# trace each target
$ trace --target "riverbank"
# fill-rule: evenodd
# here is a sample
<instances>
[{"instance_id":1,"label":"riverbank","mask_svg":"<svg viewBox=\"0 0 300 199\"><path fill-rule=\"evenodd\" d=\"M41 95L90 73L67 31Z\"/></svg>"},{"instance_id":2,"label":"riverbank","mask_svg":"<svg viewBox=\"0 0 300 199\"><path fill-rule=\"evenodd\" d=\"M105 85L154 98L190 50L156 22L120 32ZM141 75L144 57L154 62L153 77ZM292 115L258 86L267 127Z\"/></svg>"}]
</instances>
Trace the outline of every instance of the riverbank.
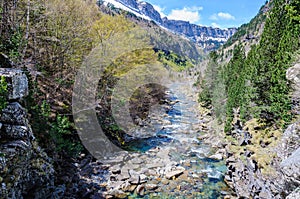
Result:
<instances>
[{"instance_id":1,"label":"riverbank","mask_svg":"<svg viewBox=\"0 0 300 199\"><path fill-rule=\"evenodd\" d=\"M216 155L222 156L225 160L227 169L225 176L225 183L234 191L230 198L260 198L264 199L275 198L283 198L296 199L300 197L299 180L300 174L299 154L300 122L295 118L295 122L288 126L285 131L272 129L269 129L268 134L259 121L255 120L251 120L243 124L239 118L238 111L236 111L235 118L232 124L232 129L229 134L222 133L222 126L218 126L216 122L211 116L210 110L201 106L201 117L209 121L203 127L203 131L208 130L209 134L205 134L201 138L203 142L213 146L217 151Z\"/></svg>"},{"instance_id":2,"label":"riverbank","mask_svg":"<svg viewBox=\"0 0 300 199\"><path fill-rule=\"evenodd\" d=\"M68 187L76 187L80 193L81 197L90 198L197 198L224 198L232 192L224 182L224 177L226 170L225 162L215 148L201 140L207 134L203 127L208 120L200 117L198 110L197 94L193 90L189 82L178 82L170 85L167 92L168 98L168 104L151 109L147 121L152 121L148 126L143 123L143 128L148 130L155 129L156 130L148 135L154 135L148 139L133 140L128 147L136 151L123 151L110 157L100 160L93 160L89 157L85 157L74 165L77 177L74 181L79 183L70 183L64 192L66 196L75 190Z\"/></svg>"}]
</instances>

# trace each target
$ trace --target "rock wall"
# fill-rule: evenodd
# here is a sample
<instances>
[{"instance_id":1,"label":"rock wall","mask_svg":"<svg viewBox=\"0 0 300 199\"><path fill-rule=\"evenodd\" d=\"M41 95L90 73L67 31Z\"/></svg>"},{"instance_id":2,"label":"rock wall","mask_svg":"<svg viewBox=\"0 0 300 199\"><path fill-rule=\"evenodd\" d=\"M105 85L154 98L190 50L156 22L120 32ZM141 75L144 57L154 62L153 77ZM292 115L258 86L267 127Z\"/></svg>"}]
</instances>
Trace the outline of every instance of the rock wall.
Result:
<instances>
[{"instance_id":1,"label":"rock wall","mask_svg":"<svg viewBox=\"0 0 300 199\"><path fill-rule=\"evenodd\" d=\"M28 81L26 76L22 71L14 69L0 69L0 77L4 76L8 85L7 106L1 111L0 109L0 198L10 198L14 199L31 198L49 198L54 187L54 170L49 157L42 150L38 145L36 141L29 123L28 122L26 110L20 105L20 100L28 95Z\"/></svg>"},{"instance_id":2,"label":"rock wall","mask_svg":"<svg viewBox=\"0 0 300 199\"><path fill-rule=\"evenodd\" d=\"M298 121L288 126L279 140L272 150L277 155L272 160L269 168L274 170L273 174L264 175L258 165L258 162L254 161L252 157L254 154L245 147L244 151L237 154L232 153L228 147L227 150L227 159L226 163L228 170L225 179L228 185L234 189L238 197L245 198L259 198L263 199L276 198L283 198L296 199L300 198L300 119ZM299 96L300 92L300 64L296 64L296 65L287 70L287 78L290 82L294 91L292 99L293 103L293 113L300 115L300 100ZM234 127L230 135L240 141L239 144L241 146L251 144L247 142L251 140L252 135L245 131L245 129L241 124L241 122L237 119L234 123ZM245 136L246 133L249 136Z\"/></svg>"}]
</instances>

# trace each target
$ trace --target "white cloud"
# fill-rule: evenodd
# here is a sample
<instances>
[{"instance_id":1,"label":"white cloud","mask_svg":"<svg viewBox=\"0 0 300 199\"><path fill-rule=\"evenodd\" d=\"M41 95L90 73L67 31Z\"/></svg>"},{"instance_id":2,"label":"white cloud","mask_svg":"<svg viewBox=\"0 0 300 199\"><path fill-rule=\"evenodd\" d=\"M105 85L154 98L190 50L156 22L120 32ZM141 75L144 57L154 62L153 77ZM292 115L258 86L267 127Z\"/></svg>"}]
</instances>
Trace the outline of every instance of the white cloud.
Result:
<instances>
[{"instance_id":1,"label":"white cloud","mask_svg":"<svg viewBox=\"0 0 300 199\"><path fill-rule=\"evenodd\" d=\"M179 20L190 21L188 22L194 23L199 22L199 21L201 18L199 11L203 10L203 7L198 7L194 6L192 7L185 7L182 9L173 9L169 15L168 16L167 15L168 19Z\"/></svg>"},{"instance_id":2,"label":"white cloud","mask_svg":"<svg viewBox=\"0 0 300 199\"><path fill-rule=\"evenodd\" d=\"M159 13L161 16L162 17L166 17L166 16L163 12L165 9L165 7L163 8L158 5L153 5L154 9L159 12Z\"/></svg>"},{"instance_id":3,"label":"white cloud","mask_svg":"<svg viewBox=\"0 0 300 199\"><path fill-rule=\"evenodd\" d=\"M212 20L216 20L214 21L221 20L235 20L235 17L228 13L220 12L216 14L214 14L209 18Z\"/></svg>"}]
</instances>

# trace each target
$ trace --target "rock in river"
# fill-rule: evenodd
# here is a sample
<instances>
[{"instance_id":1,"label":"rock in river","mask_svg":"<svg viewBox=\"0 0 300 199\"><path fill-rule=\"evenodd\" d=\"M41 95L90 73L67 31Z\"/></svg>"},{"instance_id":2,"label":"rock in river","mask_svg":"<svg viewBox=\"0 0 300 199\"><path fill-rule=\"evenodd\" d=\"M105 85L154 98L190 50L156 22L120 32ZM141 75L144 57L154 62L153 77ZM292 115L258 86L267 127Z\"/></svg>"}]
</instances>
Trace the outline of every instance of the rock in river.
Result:
<instances>
[{"instance_id":1,"label":"rock in river","mask_svg":"<svg viewBox=\"0 0 300 199\"><path fill-rule=\"evenodd\" d=\"M167 172L166 173L166 178L168 179L172 179L170 178L175 177L181 175L185 170L185 168L181 167L176 167L175 170L174 170Z\"/></svg>"}]
</instances>

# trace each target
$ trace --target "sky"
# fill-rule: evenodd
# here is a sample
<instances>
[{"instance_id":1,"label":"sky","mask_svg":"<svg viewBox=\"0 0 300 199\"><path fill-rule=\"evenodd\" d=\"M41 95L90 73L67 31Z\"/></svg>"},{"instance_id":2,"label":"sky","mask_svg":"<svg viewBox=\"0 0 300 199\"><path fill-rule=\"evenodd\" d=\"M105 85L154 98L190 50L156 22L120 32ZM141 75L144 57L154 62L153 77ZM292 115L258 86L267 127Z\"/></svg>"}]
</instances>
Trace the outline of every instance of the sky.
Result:
<instances>
[{"instance_id":1,"label":"sky","mask_svg":"<svg viewBox=\"0 0 300 199\"><path fill-rule=\"evenodd\" d=\"M261 6L265 4L266 0L143 0L150 3L156 8L164 18L165 15L169 19L184 20L194 24L208 26L223 28L238 27L243 24L249 22L258 12Z\"/></svg>"}]
</instances>

